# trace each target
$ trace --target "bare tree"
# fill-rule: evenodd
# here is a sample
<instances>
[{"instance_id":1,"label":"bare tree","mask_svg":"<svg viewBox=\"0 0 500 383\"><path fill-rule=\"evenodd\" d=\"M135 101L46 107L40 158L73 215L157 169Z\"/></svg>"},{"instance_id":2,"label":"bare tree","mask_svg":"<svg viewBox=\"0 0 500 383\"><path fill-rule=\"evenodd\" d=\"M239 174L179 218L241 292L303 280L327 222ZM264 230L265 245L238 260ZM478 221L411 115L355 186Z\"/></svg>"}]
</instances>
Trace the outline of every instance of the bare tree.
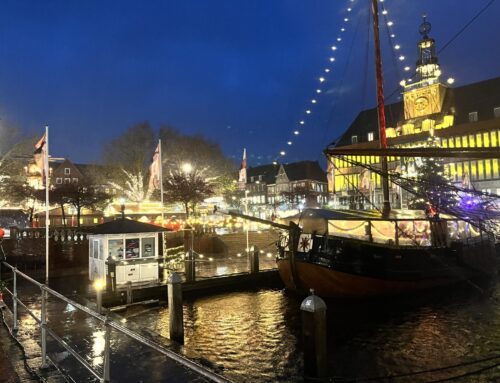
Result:
<instances>
[{"instance_id":1,"label":"bare tree","mask_svg":"<svg viewBox=\"0 0 500 383\"><path fill-rule=\"evenodd\" d=\"M164 194L167 201L175 203L178 202L183 204L186 213L186 217L189 217L189 211L190 205L193 212L196 205L212 195L214 191L213 186L209 184L206 180L194 171L187 173L177 171L175 172L170 172L168 176L164 181Z\"/></svg>"}]
</instances>

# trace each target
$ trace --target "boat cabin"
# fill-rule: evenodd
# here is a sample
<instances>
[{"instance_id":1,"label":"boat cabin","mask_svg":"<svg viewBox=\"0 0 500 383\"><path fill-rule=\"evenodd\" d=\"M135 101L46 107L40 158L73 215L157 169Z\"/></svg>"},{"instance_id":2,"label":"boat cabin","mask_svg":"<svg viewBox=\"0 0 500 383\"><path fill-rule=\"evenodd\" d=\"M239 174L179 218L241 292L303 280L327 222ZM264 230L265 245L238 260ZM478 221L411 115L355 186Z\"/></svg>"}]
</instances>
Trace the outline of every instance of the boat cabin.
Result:
<instances>
[{"instance_id":1,"label":"boat cabin","mask_svg":"<svg viewBox=\"0 0 500 383\"><path fill-rule=\"evenodd\" d=\"M161 227L131 220L125 218L121 218L94 227L88 230L92 233L88 236L89 242L89 280L115 281L116 287L125 285L129 282L135 284L159 282L159 260L162 255L160 250L161 240L161 233L169 230Z\"/></svg>"}]
</instances>

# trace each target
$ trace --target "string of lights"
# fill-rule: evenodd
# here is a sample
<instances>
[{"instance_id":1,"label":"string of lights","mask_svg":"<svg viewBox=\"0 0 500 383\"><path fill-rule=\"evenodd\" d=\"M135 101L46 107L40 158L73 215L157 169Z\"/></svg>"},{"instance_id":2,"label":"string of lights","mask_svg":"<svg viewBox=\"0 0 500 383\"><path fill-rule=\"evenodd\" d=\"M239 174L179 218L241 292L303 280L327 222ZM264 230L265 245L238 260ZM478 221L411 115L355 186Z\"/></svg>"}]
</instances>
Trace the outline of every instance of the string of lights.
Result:
<instances>
[{"instance_id":1,"label":"string of lights","mask_svg":"<svg viewBox=\"0 0 500 383\"><path fill-rule=\"evenodd\" d=\"M325 88L328 82L329 77L333 70L333 66L337 59L337 53L342 43L350 21L355 0L348 0L348 4L343 10L343 17L334 42L329 48L330 54L327 59L327 63L317 78L317 84L314 90L313 96L308 101L308 103L301 117L296 124L286 142L286 146L280 150L278 155L274 159L273 164L278 165L278 159L286 156L288 152L287 148L291 147L294 143L294 141L304 130L313 112L314 108L317 104L321 95L325 92Z\"/></svg>"}]
</instances>

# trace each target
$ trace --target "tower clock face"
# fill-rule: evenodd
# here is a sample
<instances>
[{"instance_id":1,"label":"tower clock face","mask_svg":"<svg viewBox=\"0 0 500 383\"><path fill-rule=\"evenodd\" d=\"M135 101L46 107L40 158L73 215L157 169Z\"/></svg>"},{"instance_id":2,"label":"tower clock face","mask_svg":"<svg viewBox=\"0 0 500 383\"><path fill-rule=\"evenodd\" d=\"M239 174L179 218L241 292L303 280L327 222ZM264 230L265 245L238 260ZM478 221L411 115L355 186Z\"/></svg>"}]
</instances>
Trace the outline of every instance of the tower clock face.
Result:
<instances>
[{"instance_id":1,"label":"tower clock face","mask_svg":"<svg viewBox=\"0 0 500 383\"><path fill-rule=\"evenodd\" d=\"M429 101L427 97L421 96L422 97L418 97L415 101L415 108L418 112L422 112L426 110L429 104Z\"/></svg>"}]
</instances>

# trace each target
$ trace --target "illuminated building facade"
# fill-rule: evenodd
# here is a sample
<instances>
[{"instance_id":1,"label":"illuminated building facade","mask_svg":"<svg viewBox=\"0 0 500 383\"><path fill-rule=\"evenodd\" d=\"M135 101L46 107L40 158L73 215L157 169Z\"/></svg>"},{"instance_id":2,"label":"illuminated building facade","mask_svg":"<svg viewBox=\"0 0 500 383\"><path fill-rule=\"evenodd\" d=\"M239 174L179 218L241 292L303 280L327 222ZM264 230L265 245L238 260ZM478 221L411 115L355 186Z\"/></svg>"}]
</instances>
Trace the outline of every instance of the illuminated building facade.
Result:
<instances>
[{"instance_id":1,"label":"illuminated building facade","mask_svg":"<svg viewBox=\"0 0 500 383\"><path fill-rule=\"evenodd\" d=\"M426 146L430 136L437 136L440 148L489 148L500 147L500 77L458 87L451 87L454 81L451 77L445 83L441 79L442 75L435 49L435 41L428 36L430 25L425 19L419 30L423 37L418 44L418 57L414 82L400 82L403 89L403 101L385 105L387 142L388 147L405 148ZM331 158L332 163L329 169L329 190L332 196L332 203L334 208L374 208L368 201L368 197L378 208L382 206L382 195L380 175L368 171L358 164L369 164L375 167L380 167L380 159L375 156L349 156L343 159ZM444 160L445 174L451 181L458 185L490 193L500 194L500 179L498 159L487 159L475 160L451 158ZM377 110L373 108L361 112L342 136L333 146L347 148L379 148ZM414 176L417 159L411 158L388 157L389 172L394 171L405 176ZM394 208L407 208L408 195L394 184L390 184L390 202Z\"/></svg>"}]
</instances>

